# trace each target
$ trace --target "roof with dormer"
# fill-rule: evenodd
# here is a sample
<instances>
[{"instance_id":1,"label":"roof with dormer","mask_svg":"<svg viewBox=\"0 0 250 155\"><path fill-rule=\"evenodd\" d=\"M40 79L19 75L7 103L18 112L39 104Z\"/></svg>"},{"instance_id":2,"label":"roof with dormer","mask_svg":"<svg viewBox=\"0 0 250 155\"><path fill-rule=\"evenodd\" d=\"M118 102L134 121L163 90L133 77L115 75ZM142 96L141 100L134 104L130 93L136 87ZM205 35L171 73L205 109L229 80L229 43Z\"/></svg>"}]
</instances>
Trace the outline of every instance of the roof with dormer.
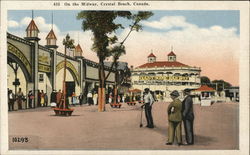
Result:
<instances>
[{"instance_id":1,"label":"roof with dormer","mask_svg":"<svg viewBox=\"0 0 250 155\"><path fill-rule=\"evenodd\" d=\"M177 61L172 61L174 62L168 61L155 61L157 62L146 63L142 65L137 67L138 68L154 68L169 67L189 67L189 66L184 64Z\"/></svg>"},{"instance_id":2,"label":"roof with dormer","mask_svg":"<svg viewBox=\"0 0 250 155\"><path fill-rule=\"evenodd\" d=\"M75 48L75 51L78 52L82 53L83 52L81 47L79 43Z\"/></svg>"},{"instance_id":3,"label":"roof with dormer","mask_svg":"<svg viewBox=\"0 0 250 155\"><path fill-rule=\"evenodd\" d=\"M176 56L174 52L172 51L167 55L170 56Z\"/></svg>"},{"instance_id":4,"label":"roof with dormer","mask_svg":"<svg viewBox=\"0 0 250 155\"><path fill-rule=\"evenodd\" d=\"M32 19L30 23L26 29L26 31L30 31L37 30L39 33L39 30L35 23L33 19Z\"/></svg>"},{"instance_id":5,"label":"roof with dormer","mask_svg":"<svg viewBox=\"0 0 250 155\"><path fill-rule=\"evenodd\" d=\"M47 39L56 39L57 41L57 38L52 28L51 30L48 34L46 38Z\"/></svg>"},{"instance_id":6,"label":"roof with dormer","mask_svg":"<svg viewBox=\"0 0 250 155\"><path fill-rule=\"evenodd\" d=\"M156 57L152 52L148 57Z\"/></svg>"}]
</instances>

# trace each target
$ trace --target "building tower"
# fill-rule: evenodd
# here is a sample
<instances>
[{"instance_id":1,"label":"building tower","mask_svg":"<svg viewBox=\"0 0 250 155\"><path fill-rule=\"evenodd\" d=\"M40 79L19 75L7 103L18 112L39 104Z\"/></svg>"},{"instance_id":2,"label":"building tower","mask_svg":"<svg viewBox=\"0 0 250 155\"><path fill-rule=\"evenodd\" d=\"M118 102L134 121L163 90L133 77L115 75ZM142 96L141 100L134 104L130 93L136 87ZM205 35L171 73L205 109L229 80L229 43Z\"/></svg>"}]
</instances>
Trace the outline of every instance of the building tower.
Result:
<instances>
[{"instance_id":1,"label":"building tower","mask_svg":"<svg viewBox=\"0 0 250 155\"><path fill-rule=\"evenodd\" d=\"M39 41L40 39L38 37L38 33L40 32L33 19L33 10L32 12L32 19L27 28L26 29L26 35L25 39L32 41Z\"/></svg>"},{"instance_id":2,"label":"building tower","mask_svg":"<svg viewBox=\"0 0 250 155\"><path fill-rule=\"evenodd\" d=\"M57 50L58 46L56 44L57 38L53 30L53 13L52 11L51 18L52 21L51 25L51 29L47 36L46 37L46 43L45 47L50 48L52 51L53 49L52 56L52 70L53 74L51 75L52 77L52 89L56 90L56 73L57 57Z\"/></svg>"},{"instance_id":3,"label":"building tower","mask_svg":"<svg viewBox=\"0 0 250 155\"><path fill-rule=\"evenodd\" d=\"M151 63L156 62L156 57L151 51L151 53L148 57L148 63Z\"/></svg>"},{"instance_id":4,"label":"building tower","mask_svg":"<svg viewBox=\"0 0 250 155\"><path fill-rule=\"evenodd\" d=\"M36 107L38 106L37 102L38 96L38 73L38 65L39 45L38 41L39 43L40 38L38 38L39 29L38 28L34 21L33 16L34 18L33 11L32 9L32 19L27 28L26 29L26 35L25 39L34 43L34 47L32 49L31 59L32 61L31 63L33 72L32 77L32 83L29 83L30 87L29 89L32 89L34 93L34 100L32 101L33 106Z\"/></svg>"},{"instance_id":5,"label":"building tower","mask_svg":"<svg viewBox=\"0 0 250 155\"><path fill-rule=\"evenodd\" d=\"M74 55L74 56L78 57L82 57L83 55L82 54L83 52L81 47L79 43L78 44L75 48Z\"/></svg>"},{"instance_id":6,"label":"building tower","mask_svg":"<svg viewBox=\"0 0 250 155\"><path fill-rule=\"evenodd\" d=\"M176 61L176 56L174 52L172 50L168 55L168 60L169 62L173 62Z\"/></svg>"},{"instance_id":7,"label":"building tower","mask_svg":"<svg viewBox=\"0 0 250 155\"><path fill-rule=\"evenodd\" d=\"M53 30L53 13L52 16L52 27L50 31L46 37L46 42L47 40L46 45L46 47L53 49L57 49L58 47L56 44L57 38Z\"/></svg>"},{"instance_id":8,"label":"building tower","mask_svg":"<svg viewBox=\"0 0 250 155\"><path fill-rule=\"evenodd\" d=\"M46 42L46 47L51 48L55 48L55 49L59 47L56 45L56 43L57 39L55 34L53 30L54 29L51 29L46 38L47 44Z\"/></svg>"}]
</instances>

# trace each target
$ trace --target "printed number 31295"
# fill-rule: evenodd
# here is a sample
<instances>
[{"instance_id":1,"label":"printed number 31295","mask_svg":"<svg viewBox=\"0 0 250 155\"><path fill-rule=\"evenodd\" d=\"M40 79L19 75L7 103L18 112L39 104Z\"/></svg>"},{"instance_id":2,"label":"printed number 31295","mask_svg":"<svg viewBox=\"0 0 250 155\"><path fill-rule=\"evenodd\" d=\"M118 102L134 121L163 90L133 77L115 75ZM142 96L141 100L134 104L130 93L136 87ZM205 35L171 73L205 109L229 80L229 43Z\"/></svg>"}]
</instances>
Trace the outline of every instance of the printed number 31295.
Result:
<instances>
[{"instance_id":1,"label":"printed number 31295","mask_svg":"<svg viewBox=\"0 0 250 155\"><path fill-rule=\"evenodd\" d=\"M13 143L27 143L29 141L28 137L13 137L12 140Z\"/></svg>"}]
</instances>

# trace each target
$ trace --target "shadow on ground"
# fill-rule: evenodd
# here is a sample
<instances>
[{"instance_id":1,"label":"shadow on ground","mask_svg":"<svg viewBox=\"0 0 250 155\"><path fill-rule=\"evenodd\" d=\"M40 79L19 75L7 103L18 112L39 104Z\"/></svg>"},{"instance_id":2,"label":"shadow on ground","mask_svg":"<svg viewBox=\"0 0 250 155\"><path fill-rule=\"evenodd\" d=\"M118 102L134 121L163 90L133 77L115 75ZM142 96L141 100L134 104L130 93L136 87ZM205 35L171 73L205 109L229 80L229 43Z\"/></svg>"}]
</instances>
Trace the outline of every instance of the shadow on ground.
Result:
<instances>
[{"instance_id":1,"label":"shadow on ground","mask_svg":"<svg viewBox=\"0 0 250 155\"><path fill-rule=\"evenodd\" d=\"M194 139L195 145L203 145L205 146L210 144L213 143L217 142L216 138L202 135L194 135ZM167 139L167 129L164 127L157 126L153 129L152 130L152 131L157 132L157 133L163 135L161 136L166 136ZM182 138L183 142L185 142L185 136L183 133Z\"/></svg>"},{"instance_id":2,"label":"shadow on ground","mask_svg":"<svg viewBox=\"0 0 250 155\"><path fill-rule=\"evenodd\" d=\"M65 116L58 116L54 114L49 115L47 116L54 117L71 117L80 116L82 115L77 115Z\"/></svg>"}]
</instances>

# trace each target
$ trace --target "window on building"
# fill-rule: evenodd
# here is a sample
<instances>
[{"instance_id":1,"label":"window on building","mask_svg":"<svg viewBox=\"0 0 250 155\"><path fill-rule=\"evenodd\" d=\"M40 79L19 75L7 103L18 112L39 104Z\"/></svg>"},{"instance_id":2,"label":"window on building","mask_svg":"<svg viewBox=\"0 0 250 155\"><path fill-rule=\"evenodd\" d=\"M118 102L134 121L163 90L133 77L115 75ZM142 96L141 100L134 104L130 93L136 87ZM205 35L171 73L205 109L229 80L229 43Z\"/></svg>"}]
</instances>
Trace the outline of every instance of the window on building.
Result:
<instances>
[{"instance_id":1,"label":"window on building","mask_svg":"<svg viewBox=\"0 0 250 155\"><path fill-rule=\"evenodd\" d=\"M39 82L44 82L44 74L39 74Z\"/></svg>"}]
</instances>

